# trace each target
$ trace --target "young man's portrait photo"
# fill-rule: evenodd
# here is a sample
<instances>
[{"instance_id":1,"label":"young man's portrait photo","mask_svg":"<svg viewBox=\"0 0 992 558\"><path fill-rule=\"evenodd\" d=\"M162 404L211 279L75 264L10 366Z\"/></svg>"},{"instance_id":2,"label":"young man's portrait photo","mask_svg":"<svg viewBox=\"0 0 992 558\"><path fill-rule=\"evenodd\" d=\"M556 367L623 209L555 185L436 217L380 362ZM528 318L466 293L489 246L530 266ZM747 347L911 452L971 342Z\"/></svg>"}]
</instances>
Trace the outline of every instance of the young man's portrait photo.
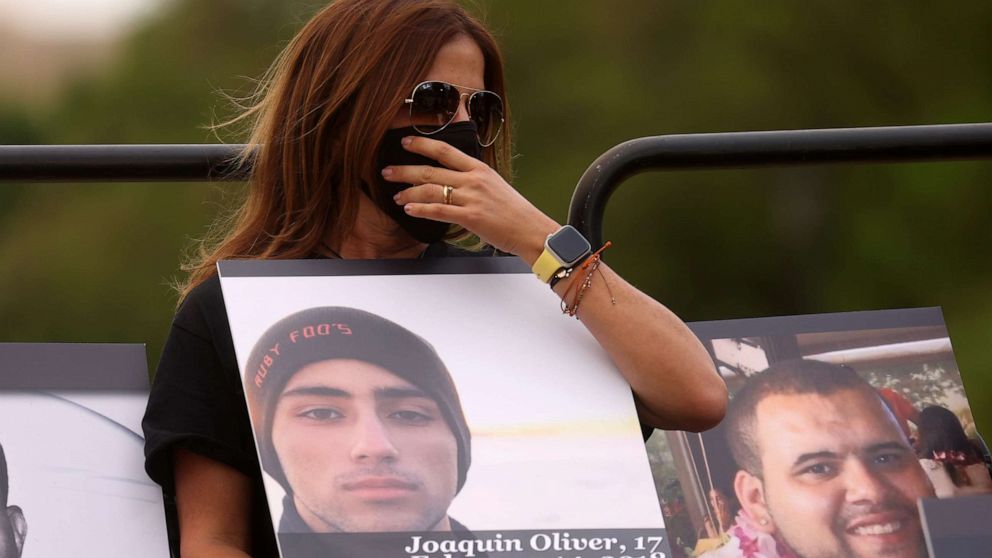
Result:
<instances>
[{"instance_id":1,"label":"young man's portrait photo","mask_svg":"<svg viewBox=\"0 0 992 558\"><path fill-rule=\"evenodd\" d=\"M430 343L387 319L350 307L317 307L294 314L274 324L257 343L248 362L245 387L259 439L259 449L264 469L286 489L280 532L426 532L465 529L448 514L448 506L464 482L471 458L471 438L452 378Z\"/></svg>"},{"instance_id":2,"label":"young man's portrait photo","mask_svg":"<svg viewBox=\"0 0 992 558\"><path fill-rule=\"evenodd\" d=\"M358 275L340 261L222 262L220 276L272 521L284 554L305 556L313 552L295 547L319 540L322 551L359 556L363 552L340 550L341 540L386 541L407 533L399 549L411 544L411 536L449 540L515 539L523 531L550 530L572 533L619 530L651 537L665 525L654 494L644 441L630 387L583 327L543 304L552 293L501 258L483 258L469 264L438 263L433 274L402 274L387 262L370 263Z\"/></svg>"}]
</instances>

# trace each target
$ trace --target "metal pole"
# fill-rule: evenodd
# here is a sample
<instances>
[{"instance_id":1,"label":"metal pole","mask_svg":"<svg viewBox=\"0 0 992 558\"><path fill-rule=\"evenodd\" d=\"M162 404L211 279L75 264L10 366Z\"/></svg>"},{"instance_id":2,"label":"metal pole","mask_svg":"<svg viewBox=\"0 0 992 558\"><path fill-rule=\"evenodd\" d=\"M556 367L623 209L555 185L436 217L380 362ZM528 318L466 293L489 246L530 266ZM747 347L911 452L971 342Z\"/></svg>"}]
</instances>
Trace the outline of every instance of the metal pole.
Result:
<instances>
[{"instance_id":1,"label":"metal pole","mask_svg":"<svg viewBox=\"0 0 992 558\"><path fill-rule=\"evenodd\" d=\"M245 146L215 144L163 145L35 145L0 146L0 180L45 182L50 181L231 181L244 180L246 166L240 169L233 163Z\"/></svg>"}]
</instances>

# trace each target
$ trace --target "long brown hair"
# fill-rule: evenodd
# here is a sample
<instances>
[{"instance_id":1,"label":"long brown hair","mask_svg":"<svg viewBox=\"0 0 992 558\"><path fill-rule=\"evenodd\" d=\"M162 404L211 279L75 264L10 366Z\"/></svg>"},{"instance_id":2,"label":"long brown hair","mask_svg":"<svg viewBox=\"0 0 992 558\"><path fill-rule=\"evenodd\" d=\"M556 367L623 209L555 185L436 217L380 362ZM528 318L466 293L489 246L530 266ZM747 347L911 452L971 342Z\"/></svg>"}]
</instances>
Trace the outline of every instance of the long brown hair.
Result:
<instances>
[{"instance_id":1,"label":"long brown hair","mask_svg":"<svg viewBox=\"0 0 992 558\"><path fill-rule=\"evenodd\" d=\"M217 220L196 254L182 268L189 273L186 284L180 287L181 299L216 272L215 265L221 259L303 259L317 252L330 229L332 242L339 242L356 223L361 183L375 190L375 154L402 101L429 70L439 49L460 34L472 38L483 52L485 64L485 87L507 99L500 51L493 36L458 4L448 0L338 0L319 11L295 36L260 81L254 100L241 114L220 126L247 122L252 132L239 162L250 166L247 198L228 217ZM496 145L483 150L483 160L509 180L511 142L509 110L506 106L505 124Z\"/></svg>"}]
</instances>

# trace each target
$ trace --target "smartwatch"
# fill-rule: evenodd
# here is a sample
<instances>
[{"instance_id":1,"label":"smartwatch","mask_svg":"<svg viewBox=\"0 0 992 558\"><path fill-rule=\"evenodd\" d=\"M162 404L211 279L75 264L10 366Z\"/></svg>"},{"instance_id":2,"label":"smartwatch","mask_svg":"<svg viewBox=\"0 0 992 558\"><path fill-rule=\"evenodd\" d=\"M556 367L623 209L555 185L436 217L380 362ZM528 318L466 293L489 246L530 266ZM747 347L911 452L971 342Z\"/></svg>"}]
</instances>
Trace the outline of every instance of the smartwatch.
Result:
<instances>
[{"instance_id":1,"label":"smartwatch","mask_svg":"<svg viewBox=\"0 0 992 558\"><path fill-rule=\"evenodd\" d=\"M558 273L565 269L569 269L581 262L591 253L591 245L582 235L579 231L570 225L566 225L546 238L543 252L532 266L532 270L541 282L548 283Z\"/></svg>"}]
</instances>

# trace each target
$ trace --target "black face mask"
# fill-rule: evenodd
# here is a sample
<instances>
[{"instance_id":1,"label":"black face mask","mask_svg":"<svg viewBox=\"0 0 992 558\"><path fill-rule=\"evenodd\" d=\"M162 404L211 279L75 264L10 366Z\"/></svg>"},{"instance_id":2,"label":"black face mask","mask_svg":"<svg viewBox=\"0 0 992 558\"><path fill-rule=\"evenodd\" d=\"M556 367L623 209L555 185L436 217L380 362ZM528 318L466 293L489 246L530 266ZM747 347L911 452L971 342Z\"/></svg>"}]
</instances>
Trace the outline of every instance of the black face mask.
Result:
<instances>
[{"instance_id":1,"label":"black face mask","mask_svg":"<svg viewBox=\"0 0 992 558\"><path fill-rule=\"evenodd\" d=\"M442 141L477 159L481 159L481 148L478 142L476 125L471 122L451 123L444 129L429 136L419 133L412 127L387 130L377 156L378 195L372 195L363 184L363 190L381 210L398 223L400 227L418 241L425 243L433 243L442 239L449 228L449 223L409 216L393 199L393 195L413 185L386 181L378 172L387 166L408 165L426 165L444 168L436 161L406 150L401 144L401 138L408 136L422 136Z\"/></svg>"}]
</instances>

